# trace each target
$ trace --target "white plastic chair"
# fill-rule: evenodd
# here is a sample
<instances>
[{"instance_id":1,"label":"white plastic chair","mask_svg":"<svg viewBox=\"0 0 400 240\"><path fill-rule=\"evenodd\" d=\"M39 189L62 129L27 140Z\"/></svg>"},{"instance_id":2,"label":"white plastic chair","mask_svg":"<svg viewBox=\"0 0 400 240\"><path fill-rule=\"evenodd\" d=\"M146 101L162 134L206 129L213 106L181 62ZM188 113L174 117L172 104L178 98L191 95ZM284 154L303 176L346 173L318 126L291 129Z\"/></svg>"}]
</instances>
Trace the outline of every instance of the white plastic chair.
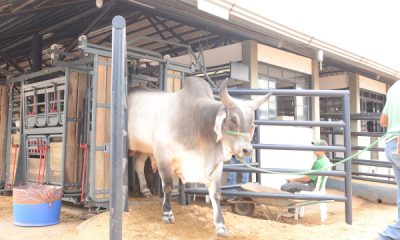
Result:
<instances>
[{"instance_id":1,"label":"white plastic chair","mask_svg":"<svg viewBox=\"0 0 400 240\"><path fill-rule=\"evenodd\" d=\"M328 176L326 176L322 185L320 189L319 187L321 183L321 180L323 176L318 176L316 186L314 190L312 191L300 191L300 194L315 195L326 195L325 185L328 178ZM325 222L327 219L327 204L325 203L320 203L321 221L321 222ZM304 215L304 205L303 207L297 208L296 207L295 214L295 220L298 220L299 212L300 209L300 217L303 217Z\"/></svg>"}]
</instances>

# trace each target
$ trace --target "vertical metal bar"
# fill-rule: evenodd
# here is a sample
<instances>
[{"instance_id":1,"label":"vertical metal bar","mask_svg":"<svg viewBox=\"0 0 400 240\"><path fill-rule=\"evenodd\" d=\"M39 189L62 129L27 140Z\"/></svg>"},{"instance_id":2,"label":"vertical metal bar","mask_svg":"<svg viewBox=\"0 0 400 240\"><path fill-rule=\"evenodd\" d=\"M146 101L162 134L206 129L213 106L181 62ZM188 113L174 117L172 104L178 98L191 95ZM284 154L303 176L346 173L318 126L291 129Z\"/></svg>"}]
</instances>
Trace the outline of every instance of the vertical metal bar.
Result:
<instances>
[{"instance_id":1,"label":"vertical metal bar","mask_svg":"<svg viewBox=\"0 0 400 240\"><path fill-rule=\"evenodd\" d=\"M123 154L124 144L123 129L124 113L123 105L124 85L126 77L126 52L125 19L120 16L113 17L112 26L112 70L111 115L111 126L110 159L111 159L110 178L110 239L117 240L122 238L123 190L123 176L121 173L123 170Z\"/></svg>"},{"instance_id":2,"label":"vertical metal bar","mask_svg":"<svg viewBox=\"0 0 400 240\"><path fill-rule=\"evenodd\" d=\"M180 201L180 205L182 206L186 206L187 204L186 195L184 191L186 187L186 184L183 184L180 178L179 179L179 187Z\"/></svg>"},{"instance_id":3,"label":"vertical metal bar","mask_svg":"<svg viewBox=\"0 0 400 240\"><path fill-rule=\"evenodd\" d=\"M13 114L12 108L13 110L14 90L16 82L11 86L9 94L9 107L8 120L7 135L7 139L6 162L6 168L4 181L6 184L9 178L9 168L10 160L11 140L11 135L12 129L11 131ZM20 103L20 109L21 107L21 101ZM21 114L20 117L21 119ZM1 178L0 180L1 182Z\"/></svg>"},{"instance_id":4,"label":"vertical metal bar","mask_svg":"<svg viewBox=\"0 0 400 240\"><path fill-rule=\"evenodd\" d=\"M350 104L349 95L345 94L343 97L343 120L345 124L343 131L344 141L344 145L346 149L344 153L344 158L351 156L351 144L350 121L350 108L349 110ZM345 213L346 223L352 224L352 186L351 181L352 177L351 160L344 163L344 169L346 173L345 182L345 195L347 199L345 206Z\"/></svg>"},{"instance_id":5,"label":"vertical metal bar","mask_svg":"<svg viewBox=\"0 0 400 240\"><path fill-rule=\"evenodd\" d=\"M160 90L163 90L163 86L164 72L164 64L160 63L159 64L159 76L158 80L159 82L159 86Z\"/></svg>"},{"instance_id":6,"label":"vertical metal bar","mask_svg":"<svg viewBox=\"0 0 400 240\"><path fill-rule=\"evenodd\" d=\"M15 183L22 182L23 186L24 185L26 184L26 180L28 176L28 172L26 170L27 162L27 157L25 157L25 151L20 149L25 149L25 132L22 126L23 126L22 122L21 121L20 130L19 153L18 160L15 177L13 185L15 185ZM25 101L24 82L25 81L21 81L20 106L20 113L21 111L21 107L23 111L25 111L24 106L21 101Z\"/></svg>"},{"instance_id":7,"label":"vertical metal bar","mask_svg":"<svg viewBox=\"0 0 400 240\"><path fill-rule=\"evenodd\" d=\"M261 155L261 151L260 149L256 149L256 162L259 163L259 167L261 167L261 158L260 153ZM260 142L260 130L261 126L258 126L255 130L256 137L258 145ZM255 119L258 120L260 119L260 109L257 109L255 112ZM257 173L256 176L256 182L261 183L261 173Z\"/></svg>"},{"instance_id":8,"label":"vertical metal bar","mask_svg":"<svg viewBox=\"0 0 400 240\"><path fill-rule=\"evenodd\" d=\"M181 74L181 90L183 87L185 74L186 73L182 71Z\"/></svg>"},{"instance_id":9,"label":"vertical metal bar","mask_svg":"<svg viewBox=\"0 0 400 240\"><path fill-rule=\"evenodd\" d=\"M129 212L128 200L129 198L128 181L128 156L129 158L128 149L128 136L127 136L123 138L123 158L126 159L126 163L124 160L124 168L123 183L124 205L124 210L125 212ZM123 105L127 104L128 94L128 76L125 74L123 84ZM127 133L128 129L127 128L127 109L123 108L123 130ZM128 73L127 68L127 61L126 57L124 59L124 67L125 69L123 73ZM126 46L125 44L125 50L124 55L125 57L126 55Z\"/></svg>"},{"instance_id":10,"label":"vertical metal bar","mask_svg":"<svg viewBox=\"0 0 400 240\"><path fill-rule=\"evenodd\" d=\"M65 191L65 171L66 151L66 143L67 123L68 103L69 84L69 80L70 70L68 66L66 69L65 67L65 81L64 100L64 114L63 125L62 144L62 156L61 175L61 184L60 184L63 189L64 193Z\"/></svg>"}]
</instances>

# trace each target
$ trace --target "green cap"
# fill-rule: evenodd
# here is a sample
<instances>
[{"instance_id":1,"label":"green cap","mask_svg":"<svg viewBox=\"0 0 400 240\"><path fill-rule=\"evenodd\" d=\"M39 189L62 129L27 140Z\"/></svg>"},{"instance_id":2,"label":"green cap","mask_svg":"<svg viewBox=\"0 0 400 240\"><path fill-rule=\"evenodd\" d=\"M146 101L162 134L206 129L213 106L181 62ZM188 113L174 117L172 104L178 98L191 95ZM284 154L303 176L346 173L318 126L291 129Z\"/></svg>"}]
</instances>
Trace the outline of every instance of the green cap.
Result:
<instances>
[{"instance_id":1,"label":"green cap","mask_svg":"<svg viewBox=\"0 0 400 240\"><path fill-rule=\"evenodd\" d=\"M311 142L313 145L318 146L328 146L328 143L324 140L321 139L315 142Z\"/></svg>"}]
</instances>

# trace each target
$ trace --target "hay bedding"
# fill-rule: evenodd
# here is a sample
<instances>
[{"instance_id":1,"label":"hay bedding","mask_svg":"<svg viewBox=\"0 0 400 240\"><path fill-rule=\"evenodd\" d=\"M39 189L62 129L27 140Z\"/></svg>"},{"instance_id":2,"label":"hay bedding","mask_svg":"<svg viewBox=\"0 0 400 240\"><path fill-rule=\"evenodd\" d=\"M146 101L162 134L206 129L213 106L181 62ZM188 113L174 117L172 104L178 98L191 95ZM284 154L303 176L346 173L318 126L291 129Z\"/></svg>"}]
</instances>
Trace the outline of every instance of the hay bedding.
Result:
<instances>
[{"instance_id":1,"label":"hay bedding","mask_svg":"<svg viewBox=\"0 0 400 240\"><path fill-rule=\"evenodd\" d=\"M306 208L305 217L297 221L288 218L285 222L268 221L258 206L252 217L239 216L231 213L229 207L223 207L223 214L228 231L229 239L374 239L375 234L384 229L387 225L395 222L397 217L397 206L373 203L353 196L353 225L346 225L344 218L344 203L334 203L328 205L328 220L324 223L320 222L319 206L313 206ZM213 212L210 204L206 204L200 199L194 203L201 204L182 207L176 201L172 202L172 207L176 221L176 224L166 224L161 221L161 203L157 203L154 197L153 203L131 206L129 213L124 213L123 220L123 239L219 239L214 235ZM98 215L87 220L83 221L72 214L64 211L61 216L62 223L54 226L37 228L20 228L9 224L3 225L3 223L12 222L12 201L10 197L0 197L0 231L2 231L1 239L57 239L61 240L72 239L108 239L109 233L109 217L108 213ZM332 195L339 195L338 191L329 190L328 193ZM270 211L277 212L277 208L272 207ZM144 199L136 200L135 202L145 201Z\"/></svg>"}]
</instances>

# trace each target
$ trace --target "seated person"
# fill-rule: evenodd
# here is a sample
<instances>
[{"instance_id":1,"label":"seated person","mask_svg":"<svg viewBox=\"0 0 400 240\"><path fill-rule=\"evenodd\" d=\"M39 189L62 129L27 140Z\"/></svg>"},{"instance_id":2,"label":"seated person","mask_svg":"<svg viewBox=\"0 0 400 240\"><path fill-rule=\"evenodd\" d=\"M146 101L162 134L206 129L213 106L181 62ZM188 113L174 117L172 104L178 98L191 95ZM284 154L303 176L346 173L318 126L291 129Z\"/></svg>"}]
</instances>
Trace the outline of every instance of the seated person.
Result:
<instances>
[{"instance_id":1,"label":"seated person","mask_svg":"<svg viewBox=\"0 0 400 240\"><path fill-rule=\"evenodd\" d=\"M298 192L303 190L306 191L312 191L315 189L318 176L309 175L305 175L305 176L297 178L288 179L286 184L281 185L281 191L286 191L292 193ZM330 162L324 151L314 151L314 153L317 157L317 159L314 163L311 170L315 170L320 169L330 164ZM282 216L288 218L294 217L295 213L295 208L290 208L292 209L288 209L288 212L283 214ZM318 146L329 146L325 140L319 140L311 144ZM322 177L321 182L321 187L325 177Z\"/></svg>"}]
</instances>

